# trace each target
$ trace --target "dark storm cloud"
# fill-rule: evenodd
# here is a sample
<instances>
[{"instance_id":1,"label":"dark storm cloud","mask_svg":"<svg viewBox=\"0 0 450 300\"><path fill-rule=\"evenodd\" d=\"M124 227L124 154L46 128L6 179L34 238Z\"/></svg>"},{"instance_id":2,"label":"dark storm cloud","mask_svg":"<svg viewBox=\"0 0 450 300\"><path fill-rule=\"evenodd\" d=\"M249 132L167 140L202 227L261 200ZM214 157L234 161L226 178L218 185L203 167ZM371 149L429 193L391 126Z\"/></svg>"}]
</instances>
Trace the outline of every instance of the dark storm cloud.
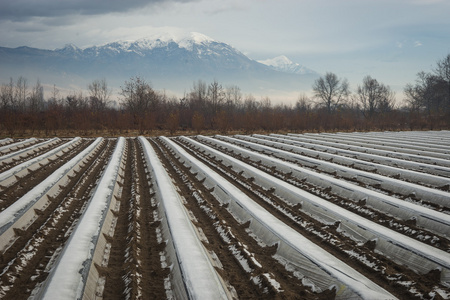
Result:
<instances>
[{"instance_id":1,"label":"dark storm cloud","mask_svg":"<svg viewBox=\"0 0 450 300\"><path fill-rule=\"evenodd\" d=\"M63 0L15 0L11 1L0 1L0 20L5 20L22 21L32 17L61 17L71 15L98 15L116 12L125 12L141 8L152 5L156 5L173 2L193 2L196 0L134 0L130 1L124 0L71 0L67 1Z\"/></svg>"}]
</instances>

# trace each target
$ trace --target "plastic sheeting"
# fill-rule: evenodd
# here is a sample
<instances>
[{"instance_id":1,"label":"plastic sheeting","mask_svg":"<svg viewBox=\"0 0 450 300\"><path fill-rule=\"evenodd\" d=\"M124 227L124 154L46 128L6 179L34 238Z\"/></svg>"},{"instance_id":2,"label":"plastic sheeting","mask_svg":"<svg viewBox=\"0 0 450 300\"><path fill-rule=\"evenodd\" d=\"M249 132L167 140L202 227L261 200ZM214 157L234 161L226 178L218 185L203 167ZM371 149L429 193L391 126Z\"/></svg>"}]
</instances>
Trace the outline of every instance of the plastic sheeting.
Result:
<instances>
[{"instance_id":1,"label":"plastic sheeting","mask_svg":"<svg viewBox=\"0 0 450 300\"><path fill-rule=\"evenodd\" d=\"M23 140L23 141L5 145L0 147L0 155L2 155L2 153L6 153L6 152L14 150L21 146L25 146L35 142L38 139L34 138L28 138L30 139ZM0 156L0 161L2 160L2 156Z\"/></svg>"},{"instance_id":2,"label":"plastic sheeting","mask_svg":"<svg viewBox=\"0 0 450 300\"><path fill-rule=\"evenodd\" d=\"M322 160L332 161L336 165L335 163L346 166L352 166L353 169L362 169L362 170L387 176L395 176L415 182L428 184L437 187L441 187L450 184L450 178L446 178L421 172L390 166L380 163L374 163L365 161L355 158L348 157L327 152L335 152L326 147L322 148L321 151L313 150L304 147L292 145L292 141L285 139L259 135L254 135L255 139L248 136L235 136L240 138L287 151L298 154L304 154L311 157L311 156L318 157ZM411 193L411 189L406 186L404 191L399 190L405 194ZM339 175L347 177L345 171ZM390 159L384 157L384 161L389 161ZM400 181L392 181L396 183Z\"/></svg>"},{"instance_id":3,"label":"plastic sheeting","mask_svg":"<svg viewBox=\"0 0 450 300\"><path fill-rule=\"evenodd\" d=\"M357 185L340 180L333 177L306 169L280 159L269 157L265 155L243 149L240 150L249 155L253 161L261 161L269 167L273 167L285 172L291 171L296 178L307 178L308 182L315 184L324 188L330 188L336 195L357 201L365 199L368 205L383 211L387 211L391 214L405 220L415 218L418 225L423 227L438 234L446 236L450 236L450 216L446 214L432 210L428 208L394 198L369 189L364 188ZM398 187L396 189L401 189L403 184L406 186L416 186L416 193L420 194L428 192L430 193L429 197L438 196L441 201L446 202L450 199L449 193L406 183L390 178L384 178L379 175L363 172L340 166L334 166L330 163L302 156L288 152L249 142L226 137L220 137L223 139L247 146L259 151L270 151L280 157L291 158L304 161L308 164L317 166L321 164L326 166L329 171L334 171L340 174L344 172L349 173L345 176L355 176L359 178L364 177L365 181L374 181L373 183L381 185L386 182ZM206 138L204 139L223 145L223 142ZM229 145L230 150L237 146Z\"/></svg>"},{"instance_id":4,"label":"plastic sheeting","mask_svg":"<svg viewBox=\"0 0 450 300\"><path fill-rule=\"evenodd\" d=\"M6 179L14 175L19 176L23 176L28 173L27 169L35 170L36 169L41 168L41 164L45 161L56 157L59 152L65 149L70 148L82 141L80 137L76 137L68 142L39 156L32 159L26 161L4 172L0 173L0 185L6 187L10 185L15 179L8 181Z\"/></svg>"},{"instance_id":5,"label":"plastic sheeting","mask_svg":"<svg viewBox=\"0 0 450 300\"><path fill-rule=\"evenodd\" d=\"M180 147L165 137L165 142L180 155L185 162L209 178L225 193L230 204L228 208L243 222L250 221L250 230L269 246L278 243L283 243L278 249L277 254L287 259L294 259L293 264L316 285L322 289L338 287L341 299L355 298L360 297L364 299L390 299L395 297L338 259L322 249L282 222L252 200L244 193L214 171L190 155ZM219 153L207 147L202 148L219 156ZM193 143L191 139L184 138Z\"/></svg>"},{"instance_id":6,"label":"plastic sheeting","mask_svg":"<svg viewBox=\"0 0 450 300\"><path fill-rule=\"evenodd\" d=\"M70 172L97 147L104 138L98 138L95 142L57 170L10 206L0 213L0 234L2 233L26 212L31 206L48 193L51 189L55 189L59 190L59 187L55 185Z\"/></svg>"},{"instance_id":7,"label":"plastic sheeting","mask_svg":"<svg viewBox=\"0 0 450 300\"><path fill-rule=\"evenodd\" d=\"M416 266L428 266L426 270L422 268L415 270L421 273L427 272L437 268L443 269L443 274L450 270L450 254L410 238L364 218L329 202L295 187L258 169L257 169L207 146L187 138L183 138L188 142L219 157L228 164L232 164L237 172L242 171L249 172L254 176L256 183L259 178L264 178L268 182L272 182L268 186L275 187L275 193L278 194L282 191L286 194L292 195L287 200L294 198L301 199L304 203L302 209L308 212L307 208L314 208L309 213L320 210L323 215L328 217L333 220L339 220L343 230L353 237L360 238L366 241L375 237L391 242L394 246L384 253L385 255L395 259L400 258L404 255L402 249L408 250L411 254L415 254L416 263L409 265L410 269ZM248 155L253 155L250 151L231 145L227 146ZM203 139L218 143L223 145L227 143L208 138L201 137ZM305 205L308 202L311 206ZM445 280L445 276L440 279Z\"/></svg>"},{"instance_id":8,"label":"plastic sheeting","mask_svg":"<svg viewBox=\"0 0 450 300\"><path fill-rule=\"evenodd\" d=\"M185 209L182 203L182 199L176 190L170 178L149 142L145 138L139 137L140 141L144 149L145 158L153 176L154 186L161 204L159 208L160 216L163 216L162 229L163 236L168 239L166 251L170 260L172 271L171 273L173 277L171 281L174 293L177 299L182 299L186 298L195 299L228 299L228 294L208 257L207 253L200 241Z\"/></svg>"},{"instance_id":9,"label":"plastic sheeting","mask_svg":"<svg viewBox=\"0 0 450 300\"><path fill-rule=\"evenodd\" d=\"M125 140L122 136L118 141L115 149L110 160L86 209L65 246L54 268L50 274L43 289L42 299L78 299L82 297L91 264L95 251L98 238L110 205L116 183L123 154L125 147Z\"/></svg>"},{"instance_id":10,"label":"plastic sheeting","mask_svg":"<svg viewBox=\"0 0 450 300\"><path fill-rule=\"evenodd\" d=\"M421 172L425 172L436 175L450 177L450 168L434 165L432 161L428 160L425 162L418 162L408 159L404 159L391 157L387 157L385 153L368 153L369 149L366 152L356 151L360 149L352 149L348 146L337 144L317 142L311 139L295 138L297 137L276 134L272 134L269 136L259 136L265 139L282 139L283 143L291 144L305 148L332 153L365 161L378 163L391 166L398 167Z\"/></svg>"}]
</instances>

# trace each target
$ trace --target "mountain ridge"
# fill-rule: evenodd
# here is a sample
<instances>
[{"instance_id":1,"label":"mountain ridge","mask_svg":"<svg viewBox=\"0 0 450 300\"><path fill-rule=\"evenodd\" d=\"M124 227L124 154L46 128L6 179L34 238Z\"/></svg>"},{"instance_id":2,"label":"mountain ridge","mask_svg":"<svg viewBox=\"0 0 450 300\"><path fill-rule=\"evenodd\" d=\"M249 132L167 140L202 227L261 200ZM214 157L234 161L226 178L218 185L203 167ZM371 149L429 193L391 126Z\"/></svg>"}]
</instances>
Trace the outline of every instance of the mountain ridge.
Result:
<instances>
[{"instance_id":1,"label":"mountain ridge","mask_svg":"<svg viewBox=\"0 0 450 300\"><path fill-rule=\"evenodd\" d=\"M297 74L316 74L318 73L306 67L292 61L284 55L280 55L271 59L261 60L257 61L274 69L279 71Z\"/></svg>"},{"instance_id":2,"label":"mountain ridge","mask_svg":"<svg viewBox=\"0 0 450 300\"><path fill-rule=\"evenodd\" d=\"M191 33L186 36L156 35L132 41L116 41L109 43L80 48L73 44L67 44L62 48L52 50L33 48L25 46L14 48L0 47L0 67L4 70L2 75L11 76L18 76L30 74L35 75L43 81L59 85L69 82L73 85L85 86L90 80L98 78L105 78L116 87L131 77L136 76L148 77L153 84L159 88L181 93L191 86L192 82L199 80L217 80L226 85L238 85L246 92L258 94L267 94L278 91L282 93L286 91L299 90L311 85L311 79L317 77L317 72L299 72L299 64L291 62L291 69L281 69L282 63L277 66L265 64L249 58L241 52L228 44L218 41L199 33Z\"/></svg>"}]
</instances>

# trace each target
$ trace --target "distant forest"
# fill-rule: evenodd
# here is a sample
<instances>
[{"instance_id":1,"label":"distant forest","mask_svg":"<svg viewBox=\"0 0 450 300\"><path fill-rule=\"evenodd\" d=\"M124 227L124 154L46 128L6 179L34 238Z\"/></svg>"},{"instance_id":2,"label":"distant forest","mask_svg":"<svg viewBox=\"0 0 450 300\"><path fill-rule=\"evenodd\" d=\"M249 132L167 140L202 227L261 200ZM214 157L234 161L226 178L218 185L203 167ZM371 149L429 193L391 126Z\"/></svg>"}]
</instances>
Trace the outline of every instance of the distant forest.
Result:
<instances>
[{"instance_id":1,"label":"distant forest","mask_svg":"<svg viewBox=\"0 0 450 300\"><path fill-rule=\"evenodd\" d=\"M238 86L224 86L215 80L209 84L201 80L194 82L190 92L181 98L169 97L164 93L154 90L144 78L135 77L125 82L120 91L120 105L112 105L111 90L108 86L106 79L97 79L88 85L88 96L83 95L81 91L62 97L56 87L48 98L44 99L42 86L39 81L32 87L28 86L26 78L11 79L0 86L0 136L8 136L43 135L47 136L62 135L152 135L164 131L168 134L214 132L223 133L238 132L242 133L288 131L298 132L309 131L427 130L450 129L450 53L444 59L438 60L432 72L419 72L415 81L404 88L404 101L401 105L395 104L395 95L388 85L379 82L370 76L364 77L361 84L354 90L350 90L348 81L330 72L317 79L312 87L314 93L312 98L302 94L294 105L279 104L274 106L268 96L258 100L251 95L244 95Z\"/></svg>"}]
</instances>

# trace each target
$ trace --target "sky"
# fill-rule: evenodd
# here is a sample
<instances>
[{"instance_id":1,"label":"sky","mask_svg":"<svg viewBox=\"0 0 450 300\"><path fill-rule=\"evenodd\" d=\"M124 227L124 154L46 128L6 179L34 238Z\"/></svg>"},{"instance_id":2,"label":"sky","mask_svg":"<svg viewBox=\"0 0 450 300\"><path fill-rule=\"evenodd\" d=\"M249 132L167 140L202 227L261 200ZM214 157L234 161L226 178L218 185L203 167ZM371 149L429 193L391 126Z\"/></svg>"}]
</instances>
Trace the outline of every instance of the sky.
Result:
<instances>
[{"instance_id":1,"label":"sky","mask_svg":"<svg viewBox=\"0 0 450 300\"><path fill-rule=\"evenodd\" d=\"M321 74L332 72L343 78L347 78L353 90L361 83L364 76L369 75L381 82L390 86L400 94L406 84L414 82L419 71L432 71L437 61L450 53L450 0L134 0L130 1L118 0L0 0L0 46L7 47L27 46L46 49L55 49L71 43L81 48L121 40L134 40L162 32L174 34L186 32L200 32L218 41L227 43L256 61L282 55Z\"/></svg>"}]
</instances>

